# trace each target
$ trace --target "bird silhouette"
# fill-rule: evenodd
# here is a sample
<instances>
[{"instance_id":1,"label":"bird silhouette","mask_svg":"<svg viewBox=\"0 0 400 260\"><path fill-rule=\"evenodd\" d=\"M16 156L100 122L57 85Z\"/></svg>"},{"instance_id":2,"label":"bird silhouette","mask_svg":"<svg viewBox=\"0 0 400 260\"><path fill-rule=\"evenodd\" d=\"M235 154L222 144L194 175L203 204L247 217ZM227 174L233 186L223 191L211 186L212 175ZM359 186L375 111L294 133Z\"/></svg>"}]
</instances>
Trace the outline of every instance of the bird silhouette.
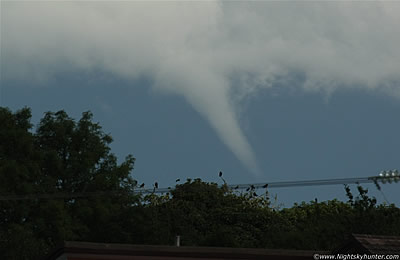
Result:
<instances>
[{"instance_id":1,"label":"bird silhouette","mask_svg":"<svg viewBox=\"0 0 400 260\"><path fill-rule=\"evenodd\" d=\"M145 185L143 182L140 186L140 188L143 188Z\"/></svg>"},{"instance_id":2,"label":"bird silhouette","mask_svg":"<svg viewBox=\"0 0 400 260\"><path fill-rule=\"evenodd\" d=\"M268 184L266 184L261 187L266 188L268 187Z\"/></svg>"},{"instance_id":3,"label":"bird silhouette","mask_svg":"<svg viewBox=\"0 0 400 260\"><path fill-rule=\"evenodd\" d=\"M154 185L154 187L158 189L158 182L155 182Z\"/></svg>"},{"instance_id":4,"label":"bird silhouette","mask_svg":"<svg viewBox=\"0 0 400 260\"><path fill-rule=\"evenodd\" d=\"M226 181L225 180L222 176L223 174L221 170L219 173L219 177L221 178L224 183L224 185L226 185Z\"/></svg>"},{"instance_id":5,"label":"bird silhouette","mask_svg":"<svg viewBox=\"0 0 400 260\"><path fill-rule=\"evenodd\" d=\"M179 177L177 180L176 178L176 182L179 182L180 181Z\"/></svg>"}]
</instances>

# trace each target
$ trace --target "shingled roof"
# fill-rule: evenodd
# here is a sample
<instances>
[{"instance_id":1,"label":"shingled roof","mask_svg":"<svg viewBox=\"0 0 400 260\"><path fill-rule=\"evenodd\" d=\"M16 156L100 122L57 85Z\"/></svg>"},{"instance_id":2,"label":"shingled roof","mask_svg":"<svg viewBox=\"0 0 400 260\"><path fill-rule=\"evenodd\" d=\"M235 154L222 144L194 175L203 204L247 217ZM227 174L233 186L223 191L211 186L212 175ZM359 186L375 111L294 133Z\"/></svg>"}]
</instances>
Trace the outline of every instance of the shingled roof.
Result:
<instances>
[{"instance_id":1,"label":"shingled roof","mask_svg":"<svg viewBox=\"0 0 400 260\"><path fill-rule=\"evenodd\" d=\"M334 251L333 253L356 253L377 254L398 254L400 251L400 236L391 236L375 235L357 234L353 234L351 238L342 246Z\"/></svg>"}]
</instances>

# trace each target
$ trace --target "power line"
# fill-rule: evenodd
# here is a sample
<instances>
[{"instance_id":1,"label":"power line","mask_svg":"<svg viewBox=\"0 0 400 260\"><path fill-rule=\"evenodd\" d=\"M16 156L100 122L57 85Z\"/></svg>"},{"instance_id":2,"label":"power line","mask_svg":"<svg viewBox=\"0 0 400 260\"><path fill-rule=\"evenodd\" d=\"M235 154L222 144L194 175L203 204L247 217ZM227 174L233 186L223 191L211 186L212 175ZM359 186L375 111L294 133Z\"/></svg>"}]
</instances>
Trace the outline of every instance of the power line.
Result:
<instances>
[{"instance_id":1,"label":"power line","mask_svg":"<svg viewBox=\"0 0 400 260\"><path fill-rule=\"evenodd\" d=\"M228 188L235 190L242 190L250 188L254 190L260 189L271 188L285 188L290 187L313 186L331 185L346 184L353 184L370 183L374 183L380 179L384 179L387 177L377 176L373 176L369 177L349 178L332 179L297 181L272 182L268 183L260 183L240 184L228 185ZM171 191L171 188L161 188L156 190L152 189L144 189L140 191L136 191L136 192L145 194L150 193L166 193Z\"/></svg>"},{"instance_id":2,"label":"power line","mask_svg":"<svg viewBox=\"0 0 400 260\"><path fill-rule=\"evenodd\" d=\"M350 184L373 183L377 184L378 181L384 183L388 182L391 183L392 181L397 182L400 180L400 176L398 173L394 174L382 174L378 176L351 178L329 179L316 180L296 181L275 182L265 183L240 184L230 185L226 186L232 190L255 190L259 189L282 188L313 186L333 185L344 184ZM99 191L95 192L85 192L40 194L16 195L5 195L0 196L0 201L34 200L41 199L69 199L87 197L91 197L109 195L116 195L121 194L121 191ZM133 194L153 194L155 193L160 194L172 192L173 188L167 187L169 188L138 189L133 191Z\"/></svg>"}]
</instances>

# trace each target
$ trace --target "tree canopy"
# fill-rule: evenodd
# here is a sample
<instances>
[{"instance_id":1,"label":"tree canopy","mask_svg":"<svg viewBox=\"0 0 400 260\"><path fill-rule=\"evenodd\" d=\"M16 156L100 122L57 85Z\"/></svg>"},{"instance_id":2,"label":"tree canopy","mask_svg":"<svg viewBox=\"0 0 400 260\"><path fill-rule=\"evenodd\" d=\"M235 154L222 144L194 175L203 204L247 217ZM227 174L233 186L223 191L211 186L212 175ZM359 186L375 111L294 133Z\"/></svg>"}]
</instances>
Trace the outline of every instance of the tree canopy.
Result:
<instances>
[{"instance_id":1,"label":"tree canopy","mask_svg":"<svg viewBox=\"0 0 400 260\"><path fill-rule=\"evenodd\" d=\"M393 205L378 205L375 198L370 198L366 189L358 185L358 195L354 197L349 187L344 187L349 201L302 202L290 208L278 208L271 205L269 194L265 189L262 194L252 189L242 192L229 189L225 182L222 186L197 179L176 185L166 194L150 194L145 196L135 193L137 182L131 177L135 159L129 154L120 165L110 148L111 136L105 133L98 123L94 123L91 112L84 112L78 122L71 118L63 111L45 113L37 127L33 129L30 109L24 108L14 113L5 107L0 110L0 259L36 259L46 254L60 242L66 240L101 242L172 245L176 235L180 235L182 246L217 246L330 250L338 246L352 233L400 235L400 209Z\"/></svg>"},{"instance_id":2,"label":"tree canopy","mask_svg":"<svg viewBox=\"0 0 400 260\"><path fill-rule=\"evenodd\" d=\"M98 124L92 122L92 114L88 112L83 113L81 118L77 123L63 111L45 113L35 132L31 132L31 112L27 107L14 113L5 108L0 108L0 120L2 124L0 131L0 194L5 195L31 195L34 199L36 194L50 194L50 199L1 200L0 226L2 259L14 259L14 254L18 253L18 259L32 259L47 252L59 242L65 240L76 240L99 241L112 238L116 241L127 239L124 228L117 220L138 198L131 194L135 184L130 174L133 168L135 159L129 155L123 163L117 165L117 158L110 151L111 136L104 133ZM83 198L74 198L73 195L80 192L95 193L99 195ZM51 194L71 194L72 198L52 199ZM102 191L113 191L101 196Z\"/></svg>"}]
</instances>

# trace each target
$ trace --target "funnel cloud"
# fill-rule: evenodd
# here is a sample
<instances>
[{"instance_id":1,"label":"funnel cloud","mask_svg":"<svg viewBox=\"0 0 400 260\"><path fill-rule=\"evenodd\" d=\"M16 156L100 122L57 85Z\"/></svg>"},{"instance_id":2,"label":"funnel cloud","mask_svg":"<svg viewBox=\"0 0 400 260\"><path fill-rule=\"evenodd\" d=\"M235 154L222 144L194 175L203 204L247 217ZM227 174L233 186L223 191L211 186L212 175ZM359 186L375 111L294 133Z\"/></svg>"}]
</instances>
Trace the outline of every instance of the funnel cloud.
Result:
<instances>
[{"instance_id":1,"label":"funnel cloud","mask_svg":"<svg viewBox=\"0 0 400 260\"><path fill-rule=\"evenodd\" d=\"M1 1L1 78L49 82L55 74L71 68L82 70L101 70L126 79L133 79L143 76L151 77L154 90L181 95L202 116L207 119L220 138L238 159L253 173L259 174L256 157L238 120L246 112L239 109L243 98L255 95L261 90L273 87L277 79L293 78L293 75L303 75L304 79L295 86L304 90L331 93L340 88L355 88L381 92L400 98L400 2L390 2L218 2L115 2L65 1L41 2ZM233 84L233 78L240 83Z\"/></svg>"}]
</instances>

